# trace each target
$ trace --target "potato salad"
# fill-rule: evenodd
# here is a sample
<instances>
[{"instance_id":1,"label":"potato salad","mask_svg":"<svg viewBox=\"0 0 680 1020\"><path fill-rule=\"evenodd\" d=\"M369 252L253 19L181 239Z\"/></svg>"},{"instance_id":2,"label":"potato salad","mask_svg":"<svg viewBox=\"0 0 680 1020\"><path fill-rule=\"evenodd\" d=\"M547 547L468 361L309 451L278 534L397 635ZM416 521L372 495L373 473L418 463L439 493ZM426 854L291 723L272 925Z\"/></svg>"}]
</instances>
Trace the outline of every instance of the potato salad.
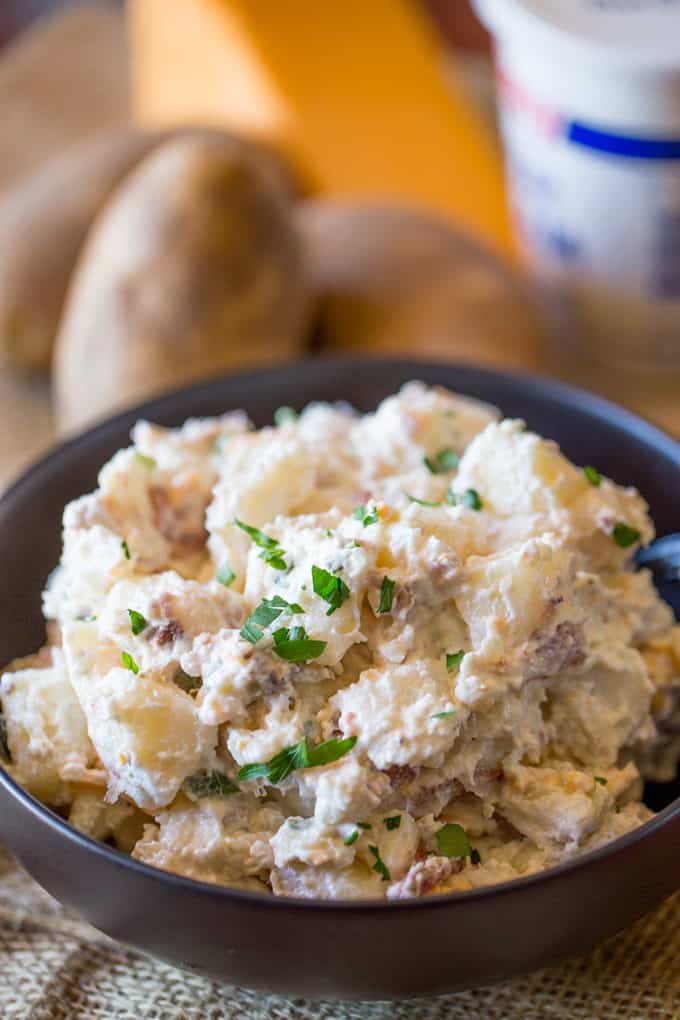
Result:
<instances>
[{"instance_id":1,"label":"potato salad","mask_svg":"<svg viewBox=\"0 0 680 1020\"><path fill-rule=\"evenodd\" d=\"M63 517L63 554L43 593L48 642L39 653L9 665L1 680L0 752L6 768L23 787L92 838L109 842L142 862L195 879L287 897L394 900L471 889L536 872L622 835L651 816L641 800L643 778L671 779L680 755L680 628L633 555L654 533L641 494L604 477L595 465L575 466L554 445L483 403L414 382L362 417L348 405L311 404L300 414L282 407L273 426L256 430L241 412L167 429L142 421L133 430L132 443L102 468L96 491L68 504Z\"/></svg>"}]
</instances>

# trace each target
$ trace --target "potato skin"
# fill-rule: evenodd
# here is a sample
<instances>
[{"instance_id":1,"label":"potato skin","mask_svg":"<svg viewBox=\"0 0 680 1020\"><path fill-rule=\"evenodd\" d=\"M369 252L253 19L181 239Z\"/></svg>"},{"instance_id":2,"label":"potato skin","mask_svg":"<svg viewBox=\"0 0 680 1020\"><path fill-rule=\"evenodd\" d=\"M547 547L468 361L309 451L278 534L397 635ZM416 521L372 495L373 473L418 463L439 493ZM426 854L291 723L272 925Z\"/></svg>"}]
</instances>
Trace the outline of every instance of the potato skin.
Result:
<instances>
[{"instance_id":1,"label":"potato skin","mask_svg":"<svg viewBox=\"0 0 680 1020\"><path fill-rule=\"evenodd\" d=\"M9 189L0 199L0 351L11 366L29 374L47 374L71 275L88 232L97 214L127 174L160 143L173 137L208 137L226 146L233 146L232 135L200 128L158 131L121 127L102 132L53 158L23 181ZM287 195L292 192L292 182L286 170L273 155L251 146L268 170L273 185Z\"/></svg>"},{"instance_id":2,"label":"potato skin","mask_svg":"<svg viewBox=\"0 0 680 1020\"><path fill-rule=\"evenodd\" d=\"M546 363L546 336L538 304L518 272L445 221L406 206L374 202L329 201L310 198L296 205L296 224L303 242L308 275L315 298L321 302L320 345L324 349L371 355L394 353L416 357L442 357L529 368Z\"/></svg>"},{"instance_id":3,"label":"potato skin","mask_svg":"<svg viewBox=\"0 0 680 1020\"><path fill-rule=\"evenodd\" d=\"M54 382L58 425L62 431L73 431L106 414L160 392L237 366L283 359L303 350L308 304L301 249L282 188L273 179L270 166L251 145L204 133L165 141L129 175L96 220L83 251L68 296L55 352Z\"/></svg>"},{"instance_id":4,"label":"potato skin","mask_svg":"<svg viewBox=\"0 0 680 1020\"><path fill-rule=\"evenodd\" d=\"M124 176L158 141L158 132L119 128L104 132L51 159L22 182L7 190L0 200L0 348L12 367L29 372L48 372L53 344L70 276L88 229L97 211Z\"/></svg>"}]
</instances>

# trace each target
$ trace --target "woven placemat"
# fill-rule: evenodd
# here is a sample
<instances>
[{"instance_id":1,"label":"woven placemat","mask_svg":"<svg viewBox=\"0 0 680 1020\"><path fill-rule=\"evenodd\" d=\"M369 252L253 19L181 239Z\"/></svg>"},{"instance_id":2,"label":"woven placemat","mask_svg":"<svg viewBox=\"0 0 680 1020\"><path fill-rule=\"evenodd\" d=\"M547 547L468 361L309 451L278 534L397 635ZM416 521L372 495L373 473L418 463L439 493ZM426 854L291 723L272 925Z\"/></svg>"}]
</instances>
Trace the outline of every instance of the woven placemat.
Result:
<instances>
[{"instance_id":1,"label":"woven placemat","mask_svg":"<svg viewBox=\"0 0 680 1020\"><path fill-rule=\"evenodd\" d=\"M680 893L653 913L594 952L551 969L496 986L440 998L401 1003L316 1002L260 995L243 989L220 986L124 948L72 916L32 881L6 854L0 854L0 1019L5 1020L389 1020L577 1020L678 1020L680 1016Z\"/></svg>"}]
</instances>

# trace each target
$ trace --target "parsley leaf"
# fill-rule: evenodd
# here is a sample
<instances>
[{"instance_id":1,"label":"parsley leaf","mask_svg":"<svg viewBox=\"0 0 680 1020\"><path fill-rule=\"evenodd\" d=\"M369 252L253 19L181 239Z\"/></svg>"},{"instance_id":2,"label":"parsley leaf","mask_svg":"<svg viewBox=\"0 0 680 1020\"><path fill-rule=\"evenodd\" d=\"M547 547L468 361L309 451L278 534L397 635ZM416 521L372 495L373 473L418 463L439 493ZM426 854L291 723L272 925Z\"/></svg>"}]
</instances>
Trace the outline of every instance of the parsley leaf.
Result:
<instances>
[{"instance_id":1,"label":"parsley leaf","mask_svg":"<svg viewBox=\"0 0 680 1020\"><path fill-rule=\"evenodd\" d=\"M458 823L447 823L437 831L436 838L440 855L447 857L463 857L470 856L471 852L471 846L467 835L464 829Z\"/></svg>"},{"instance_id":2,"label":"parsley leaf","mask_svg":"<svg viewBox=\"0 0 680 1020\"><path fill-rule=\"evenodd\" d=\"M470 859L471 864L476 865L481 864L481 856L479 852L476 848L471 848Z\"/></svg>"},{"instance_id":3,"label":"parsley leaf","mask_svg":"<svg viewBox=\"0 0 680 1020\"><path fill-rule=\"evenodd\" d=\"M139 667L131 655L127 651L122 651L121 655L122 663L128 670L132 671L135 675L139 673Z\"/></svg>"},{"instance_id":4,"label":"parsley leaf","mask_svg":"<svg viewBox=\"0 0 680 1020\"><path fill-rule=\"evenodd\" d=\"M385 826L388 831L391 831L399 829L401 821L401 815L394 815L396 816L387 817L383 819Z\"/></svg>"},{"instance_id":5,"label":"parsley leaf","mask_svg":"<svg viewBox=\"0 0 680 1020\"><path fill-rule=\"evenodd\" d=\"M180 667L178 667L173 677L173 683L186 693L190 694L198 691L202 685L202 678L192 676L187 673Z\"/></svg>"},{"instance_id":6,"label":"parsley leaf","mask_svg":"<svg viewBox=\"0 0 680 1020\"><path fill-rule=\"evenodd\" d=\"M223 773L215 770L202 770L187 778L185 783L188 793L196 799L201 799L209 797L226 797L239 792L239 787Z\"/></svg>"},{"instance_id":7,"label":"parsley leaf","mask_svg":"<svg viewBox=\"0 0 680 1020\"><path fill-rule=\"evenodd\" d=\"M589 465L583 466L583 473L590 484L596 487L599 487L601 483L601 476L599 472L595 467Z\"/></svg>"},{"instance_id":8,"label":"parsley leaf","mask_svg":"<svg viewBox=\"0 0 680 1020\"><path fill-rule=\"evenodd\" d=\"M135 455L135 459L146 467L151 470L157 467L157 463L155 459L140 452L136 450Z\"/></svg>"},{"instance_id":9,"label":"parsley leaf","mask_svg":"<svg viewBox=\"0 0 680 1020\"><path fill-rule=\"evenodd\" d=\"M595 776L594 779L595 783L599 784L600 785L605 786L609 783L606 777L599 776Z\"/></svg>"},{"instance_id":10,"label":"parsley leaf","mask_svg":"<svg viewBox=\"0 0 680 1020\"><path fill-rule=\"evenodd\" d=\"M303 662L318 658L325 650L327 645L326 641L310 639L303 627L296 627L291 629L281 628L274 634L274 651L277 656L288 662Z\"/></svg>"},{"instance_id":11,"label":"parsley leaf","mask_svg":"<svg viewBox=\"0 0 680 1020\"><path fill-rule=\"evenodd\" d=\"M274 421L277 426L282 426L285 424L297 421L298 417L298 413L291 406L280 406L274 413Z\"/></svg>"},{"instance_id":12,"label":"parsley leaf","mask_svg":"<svg viewBox=\"0 0 680 1020\"><path fill-rule=\"evenodd\" d=\"M125 538L121 540L121 546L124 556L126 560L130 560L131 556L128 544Z\"/></svg>"},{"instance_id":13,"label":"parsley leaf","mask_svg":"<svg viewBox=\"0 0 680 1020\"><path fill-rule=\"evenodd\" d=\"M433 508L439 507L442 505L441 501L437 502L433 502L421 499L413 496L407 493L404 493L409 501L417 504L424 507Z\"/></svg>"},{"instance_id":14,"label":"parsley leaf","mask_svg":"<svg viewBox=\"0 0 680 1020\"><path fill-rule=\"evenodd\" d=\"M381 584L380 601L378 609L378 614L385 614L391 612L393 603L394 590L396 582L387 576L384 576Z\"/></svg>"},{"instance_id":15,"label":"parsley leaf","mask_svg":"<svg viewBox=\"0 0 680 1020\"><path fill-rule=\"evenodd\" d=\"M357 824L359 828L363 829L364 830L369 830L372 828L371 824L362 822L358 822Z\"/></svg>"},{"instance_id":16,"label":"parsley leaf","mask_svg":"<svg viewBox=\"0 0 680 1020\"><path fill-rule=\"evenodd\" d=\"M12 764L12 757L8 741L7 726L6 719L3 713L0 711L0 758L7 764Z\"/></svg>"},{"instance_id":17,"label":"parsley leaf","mask_svg":"<svg viewBox=\"0 0 680 1020\"><path fill-rule=\"evenodd\" d=\"M456 497L451 486L448 486L446 494L446 500L447 504L454 507L457 503Z\"/></svg>"},{"instance_id":18,"label":"parsley leaf","mask_svg":"<svg viewBox=\"0 0 680 1020\"><path fill-rule=\"evenodd\" d=\"M340 578L326 570L313 564L312 571L313 591L330 606L325 615L329 616L344 603L350 594L350 590L344 581Z\"/></svg>"},{"instance_id":19,"label":"parsley leaf","mask_svg":"<svg viewBox=\"0 0 680 1020\"><path fill-rule=\"evenodd\" d=\"M225 587L228 587L232 584L236 577L235 573L231 568L228 563L224 563L219 569L216 575L216 580Z\"/></svg>"},{"instance_id":20,"label":"parsley leaf","mask_svg":"<svg viewBox=\"0 0 680 1020\"><path fill-rule=\"evenodd\" d=\"M360 833L357 828L353 833L348 836L344 841L344 845L350 846L358 840Z\"/></svg>"},{"instance_id":21,"label":"parsley leaf","mask_svg":"<svg viewBox=\"0 0 680 1020\"><path fill-rule=\"evenodd\" d=\"M363 505L360 505L355 508L352 515L354 519L361 521L364 527L366 527L379 521L379 516L376 506L369 510Z\"/></svg>"},{"instance_id":22,"label":"parsley leaf","mask_svg":"<svg viewBox=\"0 0 680 1020\"><path fill-rule=\"evenodd\" d=\"M347 738L332 738L310 749L308 753L309 763L309 767L316 767L330 764L346 754L355 746L358 738L355 735Z\"/></svg>"},{"instance_id":23,"label":"parsley leaf","mask_svg":"<svg viewBox=\"0 0 680 1020\"><path fill-rule=\"evenodd\" d=\"M461 498L461 503L465 506L476 511L480 511L483 507L483 503L477 491L472 488L468 488Z\"/></svg>"},{"instance_id":24,"label":"parsley leaf","mask_svg":"<svg viewBox=\"0 0 680 1020\"><path fill-rule=\"evenodd\" d=\"M446 653L446 667L448 672L451 672L452 670L460 665L466 653L462 649L452 653Z\"/></svg>"},{"instance_id":25,"label":"parsley leaf","mask_svg":"<svg viewBox=\"0 0 680 1020\"><path fill-rule=\"evenodd\" d=\"M278 785L294 770L328 764L337 760L352 749L356 743L357 737L343 739L333 738L310 749L305 737L297 744L284 749L266 763L244 765L239 769L238 777L240 781L247 781L259 778L263 778L272 785Z\"/></svg>"},{"instance_id":26,"label":"parsley leaf","mask_svg":"<svg viewBox=\"0 0 680 1020\"><path fill-rule=\"evenodd\" d=\"M136 636L140 634L147 627L147 622L144 616L140 613L131 609L127 610L130 619L130 623L132 634Z\"/></svg>"},{"instance_id":27,"label":"parsley leaf","mask_svg":"<svg viewBox=\"0 0 680 1020\"><path fill-rule=\"evenodd\" d=\"M424 457L423 461L428 470L433 474L437 474L446 473L457 468L459 464L459 456L449 447L441 449L434 457Z\"/></svg>"},{"instance_id":28,"label":"parsley leaf","mask_svg":"<svg viewBox=\"0 0 680 1020\"><path fill-rule=\"evenodd\" d=\"M445 719L450 717L456 714L456 710L454 709L440 712L432 715L430 718L437 719Z\"/></svg>"},{"instance_id":29,"label":"parsley leaf","mask_svg":"<svg viewBox=\"0 0 680 1020\"><path fill-rule=\"evenodd\" d=\"M616 544L622 548L628 548L639 540L641 536L640 531L631 527L624 522L615 522L612 532L612 536Z\"/></svg>"},{"instance_id":30,"label":"parsley leaf","mask_svg":"<svg viewBox=\"0 0 680 1020\"><path fill-rule=\"evenodd\" d=\"M286 610L296 615L304 611L298 603L290 603L278 594L269 599L264 599L249 617L240 632L241 637L255 645L263 636L263 630L277 619Z\"/></svg>"},{"instance_id":31,"label":"parsley leaf","mask_svg":"<svg viewBox=\"0 0 680 1020\"><path fill-rule=\"evenodd\" d=\"M284 558L285 552L280 546L277 540L254 527L246 524L235 518L234 523L249 536L256 546L262 550L260 557L270 566L275 570L284 571L288 568Z\"/></svg>"},{"instance_id":32,"label":"parsley leaf","mask_svg":"<svg viewBox=\"0 0 680 1020\"><path fill-rule=\"evenodd\" d=\"M372 867L372 870L379 874L383 881L390 881L391 877L388 869L381 857L378 847L374 845L369 845L369 849L375 858L375 862Z\"/></svg>"}]
</instances>

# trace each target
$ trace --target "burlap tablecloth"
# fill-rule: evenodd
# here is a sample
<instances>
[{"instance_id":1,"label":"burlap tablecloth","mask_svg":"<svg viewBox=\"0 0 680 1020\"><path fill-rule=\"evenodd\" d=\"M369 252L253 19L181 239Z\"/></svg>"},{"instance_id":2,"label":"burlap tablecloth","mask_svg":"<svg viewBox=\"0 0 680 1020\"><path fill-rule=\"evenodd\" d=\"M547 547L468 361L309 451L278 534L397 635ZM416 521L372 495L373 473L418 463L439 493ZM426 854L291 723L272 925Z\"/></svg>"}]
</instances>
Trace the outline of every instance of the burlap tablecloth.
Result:
<instances>
[{"instance_id":1,"label":"burlap tablecloth","mask_svg":"<svg viewBox=\"0 0 680 1020\"><path fill-rule=\"evenodd\" d=\"M260 995L243 989L220 986L117 945L103 935L67 913L0 851L0 1020L388 1020L587 1020L667 1020L680 1017L680 893L652 914L589 955L505 984L440 998L397 1003L314 1002Z\"/></svg>"}]
</instances>

